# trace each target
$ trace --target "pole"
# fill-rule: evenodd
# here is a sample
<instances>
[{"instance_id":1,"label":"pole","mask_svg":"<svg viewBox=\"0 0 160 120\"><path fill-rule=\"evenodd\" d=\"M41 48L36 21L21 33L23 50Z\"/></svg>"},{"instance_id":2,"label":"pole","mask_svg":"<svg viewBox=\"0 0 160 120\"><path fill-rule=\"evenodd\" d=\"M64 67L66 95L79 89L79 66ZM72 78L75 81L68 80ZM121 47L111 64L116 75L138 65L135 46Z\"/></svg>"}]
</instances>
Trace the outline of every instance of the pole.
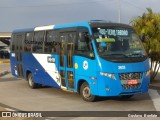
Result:
<instances>
[{"instance_id":1,"label":"pole","mask_svg":"<svg viewBox=\"0 0 160 120\"><path fill-rule=\"evenodd\" d=\"M121 20L121 9L120 0L118 0L118 21L120 24Z\"/></svg>"}]
</instances>

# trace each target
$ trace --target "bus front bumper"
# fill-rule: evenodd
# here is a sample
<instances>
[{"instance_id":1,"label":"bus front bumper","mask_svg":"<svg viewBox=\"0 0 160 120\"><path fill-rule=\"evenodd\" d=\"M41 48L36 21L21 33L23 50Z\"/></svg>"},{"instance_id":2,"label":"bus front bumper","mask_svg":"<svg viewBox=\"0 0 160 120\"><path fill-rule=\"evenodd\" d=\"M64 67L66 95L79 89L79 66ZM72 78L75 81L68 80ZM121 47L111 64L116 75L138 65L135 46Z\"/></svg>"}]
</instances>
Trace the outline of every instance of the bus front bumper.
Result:
<instances>
[{"instance_id":1,"label":"bus front bumper","mask_svg":"<svg viewBox=\"0 0 160 120\"><path fill-rule=\"evenodd\" d=\"M99 96L116 96L131 95L142 93L144 93L148 92L149 85L150 81L150 76L146 76L144 74L139 84L132 85L122 84L121 80L119 79L114 80L110 78L103 76L99 76L99 79L97 79L97 85L98 83L97 92L94 93L94 95Z\"/></svg>"}]
</instances>

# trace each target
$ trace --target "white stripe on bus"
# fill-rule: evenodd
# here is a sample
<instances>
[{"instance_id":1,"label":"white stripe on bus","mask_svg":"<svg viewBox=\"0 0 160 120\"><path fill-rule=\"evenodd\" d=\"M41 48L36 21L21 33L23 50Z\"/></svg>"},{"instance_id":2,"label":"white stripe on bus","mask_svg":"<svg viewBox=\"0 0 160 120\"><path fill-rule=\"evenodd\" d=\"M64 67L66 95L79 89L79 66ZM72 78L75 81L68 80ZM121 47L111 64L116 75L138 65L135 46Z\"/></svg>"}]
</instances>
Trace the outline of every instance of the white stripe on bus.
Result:
<instances>
[{"instance_id":1,"label":"white stripe on bus","mask_svg":"<svg viewBox=\"0 0 160 120\"><path fill-rule=\"evenodd\" d=\"M33 54L33 55L36 59L41 65L44 69L45 70L44 73L46 71L55 82L60 86L61 84L61 79L59 73L55 64L56 63L48 63L47 58L48 57L52 56L49 54Z\"/></svg>"},{"instance_id":2,"label":"white stripe on bus","mask_svg":"<svg viewBox=\"0 0 160 120\"><path fill-rule=\"evenodd\" d=\"M53 29L55 25L49 25L47 26L43 26L37 27L33 30L35 31L48 30L52 30Z\"/></svg>"}]
</instances>

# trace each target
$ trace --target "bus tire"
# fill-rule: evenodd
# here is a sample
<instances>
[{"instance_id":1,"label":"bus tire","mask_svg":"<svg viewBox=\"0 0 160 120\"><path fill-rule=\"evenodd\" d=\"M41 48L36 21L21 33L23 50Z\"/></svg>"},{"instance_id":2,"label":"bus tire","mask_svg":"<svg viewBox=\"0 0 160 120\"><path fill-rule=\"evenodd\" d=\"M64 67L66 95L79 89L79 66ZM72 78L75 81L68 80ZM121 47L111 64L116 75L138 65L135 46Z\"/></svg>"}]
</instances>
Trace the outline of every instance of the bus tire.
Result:
<instances>
[{"instance_id":1,"label":"bus tire","mask_svg":"<svg viewBox=\"0 0 160 120\"><path fill-rule=\"evenodd\" d=\"M88 101L86 102L91 102L95 101L96 97L97 96L92 95L90 89L90 88L87 82L85 82L81 85L80 90L80 95L82 96L83 100Z\"/></svg>"},{"instance_id":2,"label":"bus tire","mask_svg":"<svg viewBox=\"0 0 160 120\"><path fill-rule=\"evenodd\" d=\"M33 78L31 73L29 73L27 78L29 87L33 89L37 88L38 86L38 84L33 81Z\"/></svg>"}]
</instances>

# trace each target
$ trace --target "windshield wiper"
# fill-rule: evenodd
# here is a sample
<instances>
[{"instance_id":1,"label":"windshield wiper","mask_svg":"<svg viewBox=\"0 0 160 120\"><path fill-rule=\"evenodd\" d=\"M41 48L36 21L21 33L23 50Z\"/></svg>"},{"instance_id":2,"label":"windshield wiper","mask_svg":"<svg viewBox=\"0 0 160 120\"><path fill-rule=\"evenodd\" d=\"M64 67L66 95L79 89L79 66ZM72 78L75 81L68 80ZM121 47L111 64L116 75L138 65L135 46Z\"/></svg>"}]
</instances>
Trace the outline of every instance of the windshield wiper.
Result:
<instances>
[{"instance_id":1,"label":"windshield wiper","mask_svg":"<svg viewBox=\"0 0 160 120\"><path fill-rule=\"evenodd\" d=\"M132 57L145 57L146 55L134 53L133 54L129 54L125 56Z\"/></svg>"},{"instance_id":2,"label":"windshield wiper","mask_svg":"<svg viewBox=\"0 0 160 120\"><path fill-rule=\"evenodd\" d=\"M109 57L114 56L118 56L129 57L127 55L123 54L106 54L102 56L111 56Z\"/></svg>"},{"instance_id":3,"label":"windshield wiper","mask_svg":"<svg viewBox=\"0 0 160 120\"><path fill-rule=\"evenodd\" d=\"M108 57L112 57L110 56L117 57L145 57L147 56L142 54L138 54L132 53L134 54L106 54L101 56Z\"/></svg>"}]
</instances>

